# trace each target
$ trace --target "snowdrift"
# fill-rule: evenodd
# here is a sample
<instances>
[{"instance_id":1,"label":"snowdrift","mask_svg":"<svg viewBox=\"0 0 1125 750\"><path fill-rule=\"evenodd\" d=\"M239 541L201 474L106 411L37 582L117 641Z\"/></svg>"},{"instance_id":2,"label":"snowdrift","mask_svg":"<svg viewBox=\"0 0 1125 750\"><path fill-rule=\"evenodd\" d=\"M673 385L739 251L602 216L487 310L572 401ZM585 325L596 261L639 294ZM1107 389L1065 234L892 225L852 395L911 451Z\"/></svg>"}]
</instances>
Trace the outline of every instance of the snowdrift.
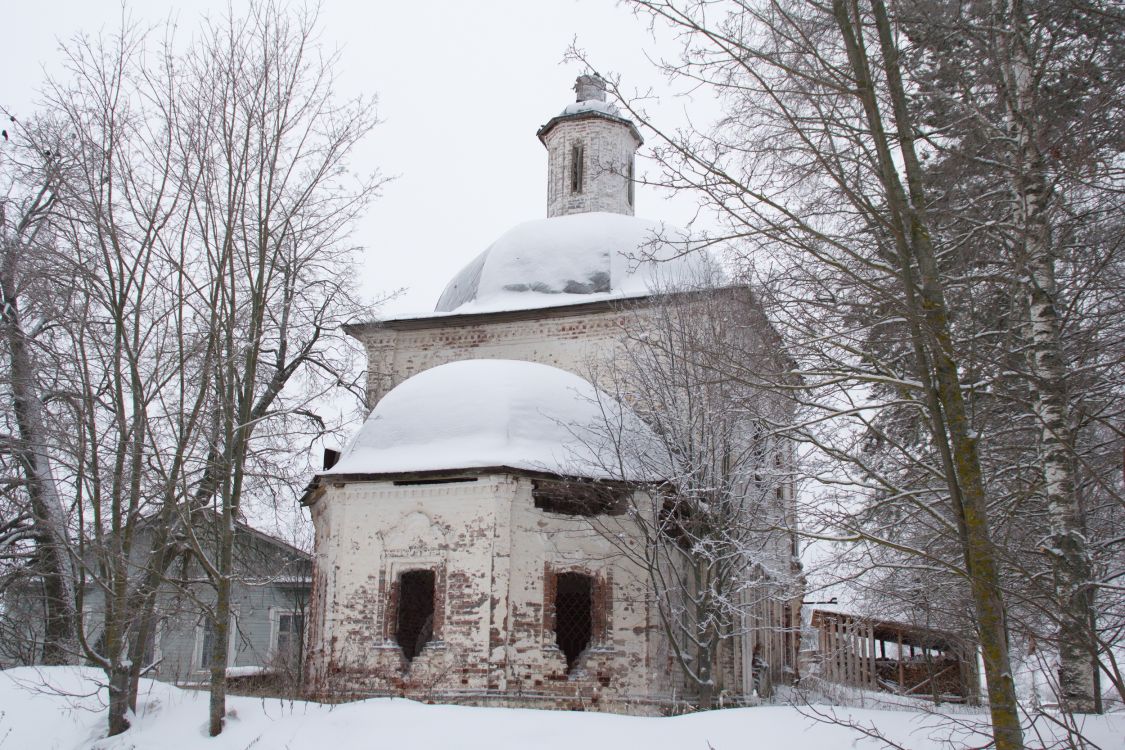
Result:
<instances>
[{"instance_id":1,"label":"snowdrift","mask_svg":"<svg viewBox=\"0 0 1125 750\"><path fill-rule=\"evenodd\" d=\"M904 748L934 750L985 744L971 728L981 717L961 713L951 717L917 711L770 706L715 711L670 718L642 718L602 714L429 705L401 699L377 699L332 706L299 701L229 697L227 730L218 738L206 737L207 694L144 680L133 727L123 735L104 739L105 692L98 669L57 667L11 669L0 673L0 747L5 750L45 748L63 750L236 750L382 748L512 750L629 750L669 750L754 748L791 750L872 749L886 745L852 728L816 720L811 713L834 711L843 719L878 729ZM1086 718L1086 736L1106 750L1125 746L1125 714ZM1058 730L1041 721L1042 739Z\"/></svg>"}]
</instances>

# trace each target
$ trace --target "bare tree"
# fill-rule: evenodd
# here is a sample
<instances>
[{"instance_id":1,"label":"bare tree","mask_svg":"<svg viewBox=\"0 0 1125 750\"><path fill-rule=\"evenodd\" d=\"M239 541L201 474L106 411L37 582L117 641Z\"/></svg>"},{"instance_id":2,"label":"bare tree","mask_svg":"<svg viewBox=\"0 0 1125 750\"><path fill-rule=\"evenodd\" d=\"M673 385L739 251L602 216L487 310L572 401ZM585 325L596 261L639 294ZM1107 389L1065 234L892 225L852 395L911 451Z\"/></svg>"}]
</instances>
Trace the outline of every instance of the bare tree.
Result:
<instances>
[{"instance_id":1,"label":"bare tree","mask_svg":"<svg viewBox=\"0 0 1125 750\"><path fill-rule=\"evenodd\" d=\"M235 523L249 495L296 497L288 483L301 434L311 440L326 428L309 403L340 386L359 392L352 375L354 354L338 327L362 312L354 296L354 247L347 242L351 226L380 186L379 176L354 177L346 168L354 146L374 125L372 101L340 101L333 88L332 64L315 41L315 13L287 13L268 3L203 27L203 43L181 54L171 33L154 46L154 35L125 23L112 40L79 38L66 47L69 79L50 83L45 96L53 114L39 125L40 140L53 156L52 268L45 296L52 306L50 353L59 367L52 408L43 414L75 519L70 552L80 571L72 605L101 627L78 629L82 652L108 675L110 734L126 730L156 622L155 601L176 578L168 573L175 560L191 555L215 585L212 732L222 731ZM220 534L206 533L217 524L197 522L213 507L218 513Z\"/></svg>"},{"instance_id":2,"label":"bare tree","mask_svg":"<svg viewBox=\"0 0 1125 750\"><path fill-rule=\"evenodd\" d=\"M609 362L597 365L591 375L616 401L628 404L643 423L613 418L622 412L605 407L607 433L597 438L614 446L620 465L608 468L619 484L633 488L626 521L635 532L622 536L615 522L590 519L610 541L640 539L640 544L618 543L618 550L649 577L649 590L674 663L701 709L710 708L719 692L743 686L726 684L732 663L749 664L753 651L763 685L795 673L801 580L795 553L791 449L782 436L791 415L785 395L756 387L775 378L787 366L749 289L743 287L688 290L661 289L625 316L621 347ZM723 375L730 361L750 362L743 374L760 367L763 377L753 384Z\"/></svg>"},{"instance_id":3,"label":"bare tree","mask_svg":"<svg viewBox=\"0 0 1125 750\"><path fill-rule=\"evenodd\" d=\"M201 426L216 349L198 324L206 302L194 299L193 249L183 242L188 183L175 158L174 120L167 86L171 60L164 54L146 56L145 35L125 25L115 40L77 39L66 49L70 80L52 83L45 94L55 116L43 128L55 140L49 148L60 157L57 228L61 239L53 259L59 270L52 293L58 311L56 357L70 363L62 373L64 397L53 415L56 449L64 453L79 529L73 546L80 566L77 607L100 623L97 639L87 639L96 629L79 629L85 657L105 670L109 687L109 732L114 735L128 727L127 712L134 707L154 601L165 570L184 547L173 539L173 522L200 469L194 457L203 448Z\"/></svg>"},{"instance_id":4,"label":"bare tree","mask_svg":"<svg viewBox=\"0 0 1125 750\"><path fill-rule=\"evenodd\" d=\"M340 101L333 89L332 57L324 58L315 41L316 15L308 11L284 15L271 3L252 6L246 15L206 25L205 40L189 60L190 79L180 83L200 109L191 114L192 133L183 137L184 161L200 176L191 200L191 241L202 250L207 287L215 293L210 335L218 344L210 432L212 451L205 480L213 486L222 522L216 544L192 543L216 589L213 625L215 635L211 666L211 735L220 734L225 713L225 674L228 652L234 529L246 495L276 468L270 453L288 450L295 434L324 431L308 404L331 389L346 385L358 392L349 369L354 363L340 326L363 312L354 294L353 249L346 241L355 221L382 183L378 176L350 177L345 168L354 148L376 123L371 100Z\"/></svg>"},{"instance_id":5,"label":"bare tree","mask_svg":"<svg viewBox=\"0 0 1125 750\"><path fill-rule=\"evenodd\" d=\"M0 173L4 181L0 212L0 318L9 373L6 383L16 433L4 436L2 452L23 475L23 482L6 476L5 498L17 496L0 518L0 556L9 559L24 557L23 542L34 542L35 575L42 581L44 617L42 661L47 664L72 663L77 653L74 584L67 510L53 470L49 428L42 401L44 382L35 344L42 327L52 323L45 310L32 307L33 321L29 326L21 309L43 287L36 284L44 246L53 240L47 219L57 196L57 156L33 143L14 116L8 114L3 143L0 147Z\"/></svg>"},{"instance_id":6,"label":"bare tree","mask_svg":"<svg viewBox=\"0 0 1125 750\"><path fill-rule=\"evenodd\" d=\"M846 459L852 489L916 502L957 539L961 559L952 567L971 592L975 625L984 656L994 734L998 748L1022 747L1018 708L1010 667L1003 595L978 435L973 427L954 335L956 319L948 303L941 247L928 214L928 188L897 42L885 4L840 1L829 4L773 2L636 2L634 7L682 33L682 55L666 68L671 75L714 88L726 106L725 121L708 132L658 133L657 155L674 187L697 190L726 220L731 232L756 259L774 314L808 385L801 424L849 423L835 444L826 444L814 429L799 430L796 435L836 459ZM868 460L856 436L866 433L895 445L898 459L921 483L912 487ZM913 426L925 439L905 444L875 419L891 406L914 412ZM848 525L845 536L892 543L871 530ZM634 117L649 120L633 106ZM876 348L878 339L894 345Z\"/></svg>"},{"instance_id":7,"label":"bare tree","mask_svg":"<svg viewBox=\"0 0 1125 750\"><path fill-rule=\"evenodd\" d=\"M1125 18L1104 3L1015 2L959 6L949 3L902 3L898 19L912 40L908 62L919 85L918 109L936 136L930 138L937 184L963 187L961 197L949 191L935 202L949 237L977 236L972 244L988 248L992 257L970 250L970 255L1000 264L1018 303L994 328L1005 331L1006 342L982 342L984 350L1021 351L1023 360L1001 354L1008 369L1018 372L1024 404L984 405L1013 422L1031 424L1025 443L1035 451L1030 501L1043 504L1045 524L1034 523L1035 544L1050 570L1051 593L1039 607L1058 629L1054 642L1058 652L1060 700L1073 712L1098 708L1094 575L1091 538L1076 480L1084 460L1081 433L1102 420L1081 418L1075 409L1088 396L1107 405L1100 382L1114 373L1106 356L1115 346L1085 329L1085 316L1099 314L1086 300L1107 301L1104 270L1121 263L1112 242L1104 243L1121 187L1122 117L1119 101L1125 57ZM1010 472L996 471L999 487ZM1020 595L1035 599L1034 585ZM985 363L979 370L997 382ZM1086 258L1077 276L1074 261ZM1043 567L1043 562L1025 560L1029 567ZM978 314L994 320L985 305ZM1088 243L1099 234L1101 247ZM982 403L991 395L982 387Z\"/></svg>"}]
</instances>

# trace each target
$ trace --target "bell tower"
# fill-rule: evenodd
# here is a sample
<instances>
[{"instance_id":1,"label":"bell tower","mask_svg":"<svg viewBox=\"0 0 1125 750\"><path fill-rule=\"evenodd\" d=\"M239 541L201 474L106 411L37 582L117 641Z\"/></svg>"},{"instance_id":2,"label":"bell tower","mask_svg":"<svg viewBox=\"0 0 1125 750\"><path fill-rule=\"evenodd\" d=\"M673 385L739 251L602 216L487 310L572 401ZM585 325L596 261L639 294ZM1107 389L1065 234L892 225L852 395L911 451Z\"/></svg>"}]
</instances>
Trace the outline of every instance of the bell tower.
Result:
<instances>
[{"instance_id":1,"label":"bell tower","mask_svg":"<svg viewBox=\"0 0 1125 750\"><path fill-rule=\"evenodd\" d=\"M575 88L577 100L539 129L537 135L548 151L548 190L547 201L548 217L590 212L605 212L634 215L635 193L634 159L636 151L644 142L632 121L623 117L616 106L606 101L606 82L598 75L582 75L577 78Z\"/></svg>"}]
</instances>

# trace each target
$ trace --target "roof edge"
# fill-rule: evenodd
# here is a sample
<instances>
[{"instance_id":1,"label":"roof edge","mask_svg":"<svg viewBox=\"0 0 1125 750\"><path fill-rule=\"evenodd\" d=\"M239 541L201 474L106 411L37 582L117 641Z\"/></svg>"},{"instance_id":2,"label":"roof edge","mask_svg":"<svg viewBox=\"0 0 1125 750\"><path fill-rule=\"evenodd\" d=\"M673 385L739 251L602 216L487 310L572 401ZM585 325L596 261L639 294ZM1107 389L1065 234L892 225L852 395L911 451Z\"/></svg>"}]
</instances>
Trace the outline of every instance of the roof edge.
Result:
<instances>
[{"instance_id":1,"label":"roof edge","mask_svg":"<svg viewBox=\"0 0 1125 750\"><path fill-rule=\"evenodd\" d=\"M599 484L616 487L634 487L647 483L639 481L628 481L610 478L586 477L500 465L457 469L439 469L393 472L333 474L321 472L312 478L300 500L301 504L307 506L315 504L323 495L327 484L341 485L364 482L373 482L452 479L463 477L478 477L491 474L504 474L517 475L535 479L559 480L585 484Z\"/></svg>"},{"instance_id":2,"label":"roof edge","mask_svg":"<svg viewBox=\"0 0 1125 750\"><path fill-rule=\"evenodd\" d=\"M549 132L560 123L564 121L586 119L602 119L627 126L637 143L638 148L644 144L644 140L636 126L631 120L596 110L585 110L580 112L570 113L565 113L555 116L537 130L536 135L545 146L545 139Z\"/></svg>"},{"instance_id":3,"label":"roof edge","mask_svg":"<svg viewBox=\"0 0 1125 750\"><path fill-rule=\"evenodd\" d=\"M609 297L597 300L554 306L524 308L516 310L504 310L430 315L425 317L388 319L345 324L341 327L349 335L356 337L364 333L381 329L400 330L418 330L430 328L455 327L475 323L487 323L576 316L600 310L614 308L631 303L644 303L655 295L645 295Z\"/></svg>"}]
</instances>

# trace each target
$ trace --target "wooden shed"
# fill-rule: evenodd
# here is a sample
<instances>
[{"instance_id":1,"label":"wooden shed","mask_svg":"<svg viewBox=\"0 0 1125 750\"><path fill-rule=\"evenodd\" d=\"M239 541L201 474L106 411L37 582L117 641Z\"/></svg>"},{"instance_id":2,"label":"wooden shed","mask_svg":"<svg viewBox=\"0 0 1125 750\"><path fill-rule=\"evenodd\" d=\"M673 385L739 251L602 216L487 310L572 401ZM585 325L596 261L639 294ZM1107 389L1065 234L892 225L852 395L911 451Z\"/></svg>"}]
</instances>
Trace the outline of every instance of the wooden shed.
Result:
<instances>
[{"instance_id":1,"label":"wooden shed","mask_svg":"<svg viewBox=\"0 0 1125 750\"><path fill-rule=\"evenodd\" d=\"M917 625L859 616L837 611L813 609L810 623L816 632L821 678L829 682L891 692L902 695L930 697L936 702L958 702L977 703L980 687L975 643L958 634Z\"/></svg>"}]
</instances>

